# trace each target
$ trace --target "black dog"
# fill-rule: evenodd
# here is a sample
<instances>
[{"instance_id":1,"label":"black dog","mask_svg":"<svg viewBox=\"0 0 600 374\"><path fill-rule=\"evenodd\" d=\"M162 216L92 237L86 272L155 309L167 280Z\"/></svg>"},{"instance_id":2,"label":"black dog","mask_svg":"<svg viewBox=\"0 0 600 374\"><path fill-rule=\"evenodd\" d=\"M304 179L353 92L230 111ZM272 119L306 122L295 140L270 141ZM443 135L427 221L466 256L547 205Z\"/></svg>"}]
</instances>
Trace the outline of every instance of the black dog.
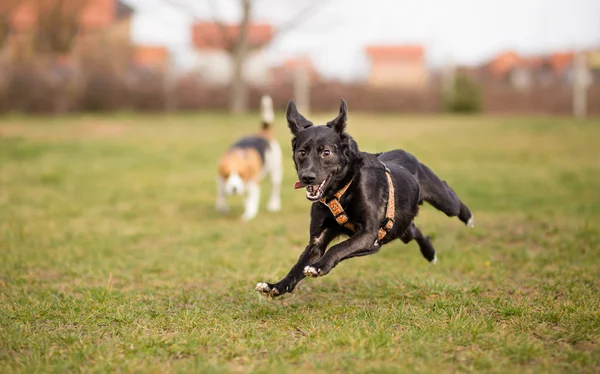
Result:
<instances>
[{"instance_id":1,"label":"black dog","mask_svg":"<svg viewBox=\"0 0 600 374\"><path fill-rule=\"evenodd\" d=\"M293 157L299 180L296 184L296 188L306 187L307 198L312 202L310 229L310 242L288 274L278 283L258 283L255 290L272 298L292 291L305 276L316 277L326 275L341 261L354 257L374 254L385 244L398 238L405 243L416 240L424 257L432 263L436 262L435 248L413 223L422 202L426 201L449 216L456 216L468 226L473 227L473 216L449 186L413 156L401 150L372 154L359 151L357 144L345 130L347 118L347 105L342 98L339 115L324 126L315 126L298 112L293 101L289 103L286 114L288 125L294 137L292 141ZM341 235L348 235L349 239L333 246L325 252L329 242Z\"/></svg>"}]
</instances>

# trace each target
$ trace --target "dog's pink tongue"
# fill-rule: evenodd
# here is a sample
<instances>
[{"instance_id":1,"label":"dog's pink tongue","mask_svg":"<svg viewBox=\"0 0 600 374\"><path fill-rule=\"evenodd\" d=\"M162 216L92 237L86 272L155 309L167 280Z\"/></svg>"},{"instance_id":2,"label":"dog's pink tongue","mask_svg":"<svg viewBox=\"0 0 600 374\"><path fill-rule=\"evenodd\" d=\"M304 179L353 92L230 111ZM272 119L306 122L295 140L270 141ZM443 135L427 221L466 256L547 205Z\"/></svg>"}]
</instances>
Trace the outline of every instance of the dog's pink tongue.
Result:
<instances>
[{"instance_id":1,"label":"dog's pink tongue","mask_svg":"<svg viewBox=\"0 0 600 374\"><path fill-rule=\"evenodd\" d=\"M297 181L294 186L295 189L299 189L304 187L303 186L301 182Z\"/></svg>"}]
</instances>

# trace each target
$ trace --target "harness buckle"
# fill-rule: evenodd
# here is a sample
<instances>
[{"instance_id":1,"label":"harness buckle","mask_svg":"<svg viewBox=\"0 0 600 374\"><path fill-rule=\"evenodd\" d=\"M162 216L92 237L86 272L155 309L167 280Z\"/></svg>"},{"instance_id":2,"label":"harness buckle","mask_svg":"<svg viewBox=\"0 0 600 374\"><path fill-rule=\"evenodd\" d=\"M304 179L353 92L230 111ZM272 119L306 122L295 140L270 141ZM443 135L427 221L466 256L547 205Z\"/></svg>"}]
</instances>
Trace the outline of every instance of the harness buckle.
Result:
<instances>
[{"instance_id":1,"label":"harness buckle","mask_svg":"<svg viewBox=\"0 0 600 374\"><path fill-rule=\"evenodd\" d=\"M390 231L393 227L394 223L395 222L393 218L387 217L385 217L384 222L384 224L380 227L386 231L386 233Z\"/></svg>"}]
</instances>

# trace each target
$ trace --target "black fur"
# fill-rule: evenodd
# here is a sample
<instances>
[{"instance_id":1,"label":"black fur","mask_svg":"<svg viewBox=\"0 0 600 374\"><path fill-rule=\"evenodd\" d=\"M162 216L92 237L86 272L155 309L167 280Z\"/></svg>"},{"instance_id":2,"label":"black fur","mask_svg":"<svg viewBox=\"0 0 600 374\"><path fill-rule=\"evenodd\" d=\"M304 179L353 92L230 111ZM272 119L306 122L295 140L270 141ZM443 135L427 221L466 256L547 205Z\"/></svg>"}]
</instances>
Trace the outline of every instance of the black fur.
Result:
<instances>
[{"instance_id":1,"label":"black fur","mask_svg":"<svg viewBox=\"0 0 600 374\"><path fill-rule=\"evenodd\" d=\"M238 148L243 149L252 148L256 150L259 154L261 158L263 165L265 161L265 155L266 151L269 147L269 142L265 138L258 136L248 136L242 138L233 144L231 148Z\"/></svg>"},{"instance_id":2,"label":"black fur","mask_svg":"<svg viewBox=\"0 0 600 374\"><path fill-rule=\"evenodd\" d=\"M326 205L315 201L311 207L310 241L297 262L283 279L275 284L265 283L257 285L257 290L270 296L279 296L292 290L306 276L321 276L328 273L344 259L377 253L381 246L397 238L407 243L416 240L423 256L429 261L435 260L435 250L428 238L423 236L413 222L422 201L426 201L449 216L458 216L465 223L472 217L466 205L462 204L452 189L412 155L400 150L376 154L360 152L356 143L345 131L347 120L347 105L342 98L339 115L324 126L315 126L298 112L293 101L289 103L286 115L290 130L294 136L292 142L294 162L299 180L306 185L318 185L326 180L321 196L328 200L352 179L350 186L341 199L341 203L351 221L356 225L354 233L337 223ZM395 221L393 227L380 243L376 241L378 229L384 224L388 195L388 185L385 174L385 166L390 170L395 190ZM348 235L348 239L326 250L329 243L339 235ZM306 271L307 266L313 268Z\"/></svg>"}]
</instances>

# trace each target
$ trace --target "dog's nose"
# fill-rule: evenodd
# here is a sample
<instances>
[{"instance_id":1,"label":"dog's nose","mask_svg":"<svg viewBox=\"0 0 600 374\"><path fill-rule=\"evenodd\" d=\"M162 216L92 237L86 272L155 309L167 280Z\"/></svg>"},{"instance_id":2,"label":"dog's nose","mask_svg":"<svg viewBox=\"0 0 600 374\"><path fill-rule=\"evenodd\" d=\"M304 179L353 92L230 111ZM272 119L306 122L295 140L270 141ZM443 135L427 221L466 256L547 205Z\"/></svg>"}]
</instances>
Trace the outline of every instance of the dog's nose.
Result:
<instances>
[{"instance_id":1,"label":"dog's nose","mask_svg":"<svg viewBox=\"0 0 600 374\"><path fill-rule=\"evenodd\" d=\"M309 174L305 174L301 177L301 181L306 185L312 185L316 179L316 177L314 174L308 173Z\"/></svg>"}]
</instances>

